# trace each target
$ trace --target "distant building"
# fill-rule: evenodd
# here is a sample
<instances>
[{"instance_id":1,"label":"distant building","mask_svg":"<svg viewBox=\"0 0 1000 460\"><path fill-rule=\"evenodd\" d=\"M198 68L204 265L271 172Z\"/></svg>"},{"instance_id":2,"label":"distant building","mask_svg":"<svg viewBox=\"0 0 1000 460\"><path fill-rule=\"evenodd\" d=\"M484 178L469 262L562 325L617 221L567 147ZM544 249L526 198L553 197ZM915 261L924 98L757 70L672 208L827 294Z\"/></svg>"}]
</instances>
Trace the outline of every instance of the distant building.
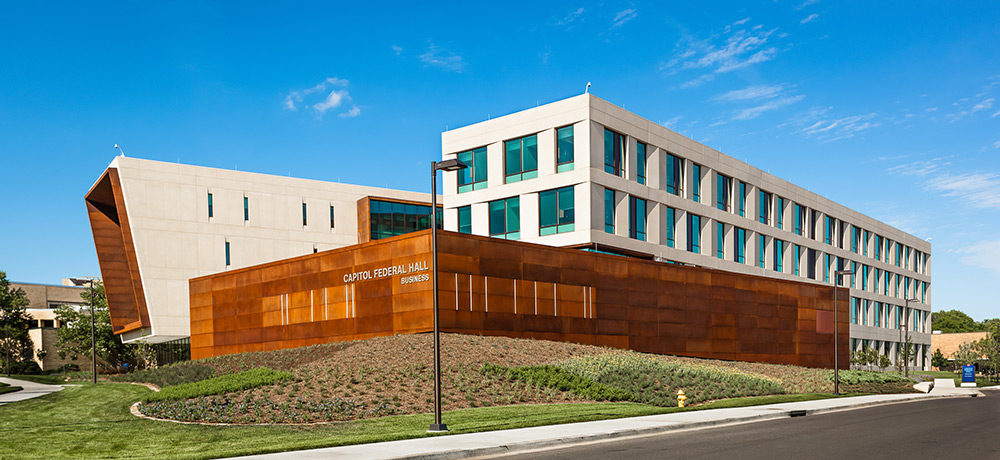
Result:
<instances>
[{"instance_id":1,"label":"distant building","mask_svg":"<svg viewBox=\"0 0 1000 460\"><path fill-rule=\"evenodd\" d=\"M21 288L27 295L29 302L27 312L32 319L29 328L29 334L35 350L34 360L38 363L42 370L52 370L69 363L79 365L81 370L88 370L92 368L89 356L74 360L60 358L56 346L57 340L56 329L62 326L56 318L55 309L62 305L66 305L85 308L87 304L81 296L85 289L73 285L69 280L64 280L62 285L35 284L12 282L11 287L15 289Z\"/></svg>"},{"instance_id":2,"label":"distant building","mask_svg":"<svg viewBox=\"0 0 1000 460\"><path fill-rule=\"evenodd\" d=\"M967 343L975 342L988 337L989 333L985 332L947 333L936 331L931 335L931 353L933 354L936 350L940 350L944 357L950 362L954 361L953 356L960 346Z\"/></svg>"}]
</instances>

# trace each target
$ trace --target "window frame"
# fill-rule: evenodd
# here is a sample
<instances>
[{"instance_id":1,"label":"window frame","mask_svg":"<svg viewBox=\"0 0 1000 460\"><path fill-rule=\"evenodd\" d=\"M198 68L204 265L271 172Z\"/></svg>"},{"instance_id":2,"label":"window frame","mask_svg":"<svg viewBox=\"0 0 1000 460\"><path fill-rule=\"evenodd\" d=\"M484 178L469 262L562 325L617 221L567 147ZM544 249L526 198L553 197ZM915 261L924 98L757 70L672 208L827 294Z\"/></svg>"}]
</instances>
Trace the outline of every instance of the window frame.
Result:
<instances>
[{"instance_id":1,"label":"window frame","mask_svg":"<svg viewBox=\"0 0 1000 460\"><path fill-rule=\"evenodd\" d=\"M620 177L626 177L625 172L625 167L627 155L626 151L627 147L627 136L605 127L604 138L604 160L605 172ZM611 150L609 158L609 146Z\"/></svg>"},{"instance_id":2,"label":"window frame","mask_svg":"<svg viewBox=\"0 0 1000 460\"><path fill-rule=\"evenodd\" d=\"M457 193L463 193L486 188L488 184L488 151L486 146L481 147L457 153L455 158L466 164L467 168L457 171Z\"/></svg>"},{"instance_id":3,"label":"window frame","mask_svg":"<svg viewBox=\"0 0 1000 460\"><path fill-rule=\"evenodd\" d=\"M546 190L539 193L539 235L544 236L575 231L575 200L576 196L574 186L568 186L555 189ZM546 225L542 223L546 221L544 214L545 210L542 205L543 195L552 193L555 198L555 224ZM572 212L568 221L561 221L566 217L558 215L562 212L568 211ZM567 199L571 205L567 208L563 207L563 201Z\"/></svg>"},{"instance_id":4,"label":"window frame","mask_svg":"<svg viewBox=\"0 0 1000 460\"><path fill-rule=\"evenodd\" d=\"M508 184L530 179L537 178L538 174L538 136L537 133L509 140L503 142L503 159L504 183ZM525 154L527 150L527 142L531 138L534 142L534 169L526 169ZM517 144L518 165L519 169L515 172L508 170L511 164L510 156L512 152L509 146L515 143Z\"/></svg>"},{"instance_id":5,"label":"window frame","mask_svg":"<svg viewBox=\"0 0 1000 460\"><path fill-rule=\"evenodd\" d=\"M556 129L556 172L559 173L573 170L575 162L575 136L574 125L569 125ZM569 134L568 148L568 161L563 161L564 148L564 143L562 134L568 130Z\"/></svg>"},{"instance_id":6,"label":"window frame","mask_svg":"<svg viewBox=\"0 0 1000 460\"><path fill-rule=\"evenodd\" d=\"M515 196L488 202L489 219L489 236L495 238L500 238L510 240L520 240L520 220L520 196ZM501 207L501 219L502 231L495 233L495 222L494 208L498 203ZM516 218L516 229L512 229L513 225L511 219L512 216Z\"/></svg>"}]
</instances>

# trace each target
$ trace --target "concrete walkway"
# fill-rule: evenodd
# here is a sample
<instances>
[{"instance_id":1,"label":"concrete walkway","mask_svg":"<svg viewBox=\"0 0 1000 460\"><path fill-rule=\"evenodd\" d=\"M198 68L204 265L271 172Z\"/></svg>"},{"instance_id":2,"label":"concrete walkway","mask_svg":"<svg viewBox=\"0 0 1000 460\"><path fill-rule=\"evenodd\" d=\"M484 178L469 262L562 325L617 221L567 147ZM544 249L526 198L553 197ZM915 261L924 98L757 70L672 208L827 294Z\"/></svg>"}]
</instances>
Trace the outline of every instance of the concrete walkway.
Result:
<instances>
[{"instance_id":1,"label":"concrete walkway","mask_svg":"<svg viewBox=\"0 0 1000 460\"><path fill-rule=\"evenodd\" d=\"M956 389L946 394L907 394L875 395L777 404L740 408L717 409L598 421L445 436L349 446L295 451L237 458L243 459L274 460L299 459L369 459L374 460L403 459L438 460L467 458L565 446L589 442L670 431L758 421L801 415L806 415L878 405L945 397L979 396L984 393L971 389Z\"/></svg>"},{"instance_id":2,"label":"concrete walkway","mask_svg":"<svg viewBox=\"0 0 1000 460\"><path fill-rule=\"evenodd\" d=\"M58 385L52 385L42 384L21 380L9 378L0 378L0 382L8 384L12 386L17 386L22 387L22 390L0 395L0 406L4 405L8 403L20 401L37 397L62 390L64 386Z\"/></svg>"}]
</instances>

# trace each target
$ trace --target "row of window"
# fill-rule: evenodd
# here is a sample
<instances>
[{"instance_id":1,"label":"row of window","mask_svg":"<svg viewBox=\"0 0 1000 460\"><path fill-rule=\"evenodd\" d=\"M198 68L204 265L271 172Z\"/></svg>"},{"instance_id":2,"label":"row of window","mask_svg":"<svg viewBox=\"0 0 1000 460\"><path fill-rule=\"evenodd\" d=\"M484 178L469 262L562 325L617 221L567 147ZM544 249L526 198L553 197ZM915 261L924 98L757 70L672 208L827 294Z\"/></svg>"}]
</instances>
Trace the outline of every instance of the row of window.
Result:
<instances>
[{"instance_id":1,"label":"row of window","mask_svg":"<svg viewBox=\"0 0 1000 460\"><path fill-rule=\"evenodd\" d=\"M863 349L872 348L881 354L887 356L902 357L905 349L905 345L901 345L900 342L859 339L851 338L851 350L859 351L859 345ZM910 365L914 365L922 367L928 364L927 360L930 353L930 345L925 345L917 344L913 350L913 356L909 356Z\"/></svg>"},{"instance_id":2,"label":"row of window","mask_svg":"<svg viewBox=\"0 0 1000 460\"><path fill-rule=\"evenodd\" d=\"M369 203L370 213L370 239L375 240L387 238L430 228L431 214L431 205L420 205L370 199ZM439 211L436 217L437 228L442 228L442 215Z\"/></svg>"},{"instance_id":3,"label":"row of window","mask_svg":"<svg viewBox=\"0 0 1000 460\"><path fill-rule=\"evenodd\" d=\"M851 324L863 325L884 328L922 332L928 332L927 322L931 313L921 310L909 309L911 314L908 318L904 311L906 307L855 297L850 298L850 318Z\"/></svg>"},{"instance_id":4,"label":"row of window","mask_svg":"<svg viewBox=\"0 0 1000 460\"><path fill-rule=\"evenodd\" d=\"M520 138L504 141L503 155L504 183L512 183L535 178L538 174L538 148L537 133ZM486 188L488 179L487 148L481 147L469 151L457 153L457 158L469 167L458 172L458 194ZM556 129L556 172L572 171L574 163L574 134L573 125Z\"/></svg>"},{"instance_id":5,"label":"row of window","mask_svg":"<svg viewBox=\"0 0 1000 460\"><path fill-rule=\"evenodd\" d=\"M214 218L214 200L213 193L209 192L207 194L207 216L209 219ZM249 222L250 218L249 205L249 196L245 195L243 197L243 216L245 222ZM302 218L302 226L308 226L308 221L307 204L304 200L301 204ZM331 204L329 207L329 224L331 229L335 228L335 207Z\"/></svg>"},{"instance_id":6,"label":"row of window","mask_svg":"<svg viewBox=\"0 0 1000 460\"><path fill-rule=\"evenodd\" d=\"M539 237L558 233L571 232L575 230L575 196L573 186L537 192L539 215ZM520 240L521 234L520 196L492 201L488 203L489 236L513 240ZM457 208L458 218L458 231L462 233L472 233L472 209L470 205Z\"/></svg>"}]
</instances>

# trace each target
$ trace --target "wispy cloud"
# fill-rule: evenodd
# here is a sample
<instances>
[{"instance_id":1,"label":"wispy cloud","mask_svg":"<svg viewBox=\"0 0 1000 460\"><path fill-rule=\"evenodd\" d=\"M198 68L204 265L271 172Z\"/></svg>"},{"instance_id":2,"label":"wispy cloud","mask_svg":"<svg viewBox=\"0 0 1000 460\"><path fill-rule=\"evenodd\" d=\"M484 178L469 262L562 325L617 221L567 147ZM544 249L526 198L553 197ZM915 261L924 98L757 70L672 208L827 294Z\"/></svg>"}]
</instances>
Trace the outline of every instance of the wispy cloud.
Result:
<instances>
[{"instance_id":1,"label":"wispy cloud","mask_svg":"<svg viewBox=\"0 0 1000 460\"><path fill-rule=\"evenodd\" d=\"M783 85L757 85L738 90L733 90L714 97L712 100L718 102L735 102L776 97L783 90Z\"/></svg>"},{"instance_id":2,"label":"wispy cloud","mask_svg":"<svg viewBox=\"0 0 1000 460\"><path fill-rule=\"evenodd\" d=\"M749 120L757 117L768 111L774 110L784 106L792 104L801 101L805 97L802 95L796 95L772 100L754 107L747 108L740 111L734 116L734 120Z\"/></svg>"},{"instance_id":3,"label":"wispy cloud","mask_svg":"<svg viewBox=\"0 0 1000 460\"><path fill-rule=\"evenodd\" d=\"M784 127L794 127L800 134L820 140L831 142L837 140L853 137L859 133L882 125L879 121L874 120L876 112L835 118L828 116L831 107L824 108L813 108L805 113L797 115L794 119L779 126Z\"/></svg>"},{"instance_id":4,"label":"wispy cloud","mask_svg":"<svg viewBox=\"0 0 1000 460\"><path fill-rule=\"evenodd\" d=\"M580 7L572 11L565 16L555 22L555 25L560 26L567 26L579 20L582 20L582 16L585 11L585 7Z\"/></svg>"},{"instance_id":5,"label":"wispy cloud","mask_svg":"<svg viewBox=\"0 0 1000 460\"><path fill-rule=\"evenodd\" d=\"M722 32L713 34L708 39L685 39L675 47L674 58L660 65L661 70L673 74L683 70L709 70L710 73L691 80L681 86L687 88L697 86L713 78L705 75L727 73L772 60L778 53L778 48L771 45L777 29L764 30L761 25L749 26L749 17L726 26Z\"/></svg>"},{"instance_id":6,"label":"wispy cloud","mask_svg":"<svg viewBox=\"0 0 1000 460\"><path fill-rule=\"evenodd\" d=\"M613 19L611 28L613 29L621 26L638 16L637 10L634 8L630 8L625 10L618 12Z\"/></svg>"},{"instance_id":7,"label":"wispy cloud","mask_svg":"<svg viewBox=\"0 0 1000 460\"><path fill-rule=\"evenodd\" d=\"M800 24L805 24L810 22L818 18L819 16L820 15L813 13L815 14L811 14L800 21Z\"/></svg>"},{"instance_id":8,"label":"wispy cloud","mask_svg":"<svg viewBox=\"0 0 1000 460\"><path fill-rule=\"evenodd\" d=\"M973 113L977 112L981 110L987 110L992 108L995 101L995 98L989 98L973 106L970 112Z\"/></svg>"},{"instance_id":9,"label":"wispy cloud","mask_svg":"<svg viewBox=\"0 0 1000 460\"><path fill-rule=\"evenodd\" d=\"M399 46L395 45L393 45L392 48L393 51L397 56L401 54L403 50L403 48Z\"/></svg>"},{"instance_id":10,"label":"wispy cloud","mask_svg":"<svg viewBox=\"0 0 1000 460\"><path fill-rule=\"evenodd\" d=\"M462 56L439 46L431 42L425 52L419 56L420 60L427 66L436 67L445 71L459 73L463 72L466 68L466 64Z\"/></svg>"},{"instance_id":11,"label":"wispy cloud","mask_svg":"<svg viewBox=\"0 0 1000 460\"><path fill-rule=\"evenodd\" d=\"M995 275L1000 275L1000 241L986 241L956 250L959 254L963 254L960 259L963 264L982 268L993 271Z\"/></svg>"},{"instance_id":12,"label":"wispy cloud","mask_svg":"<svg viewBox=\"0 0 1000 460\"><path fill-rule=\"evenodd\" d=\"M820 0L807 0L794 8L796 8L796 10L801 10L808 6L818 3L819 3Z\"/></svg>"},{"instance_id":13,"label":"wispy cloud","mask_svg":"<svg viewBox=\"0 0 1000 460\"><path fill-rule=\"evenodd\" d=\"M997 141L992 144L994 148L1000 149L1000 141Z\"/></svg>"},{"instance_id":14,"label":"wispy cloud","mask_svg":"<svg viewBox=\"0 0 1000 460\"><path fill-rule=\"evenodd\" d=\"M955 112L946 114L945 119L952 123L959 121L966 117L974 114L978 112L992 109L995 102L995 98L987 98L989 99L982 100L971 107L964 110L959 110ZM951 104L954 107L968 107L967 103L970 98L963 98ZM990 118L996 117L1000 112L995 112Z\"/></svg>"},{"instance_id":15,"label":"wispy cloud","mask_svg":"<svg viewBox=\"0 0 1000 460\"><path fill-rule=\"evenodd\" d=\"M339 117L344 118L353 118L359 116L361 112L360 108L356 105L354 105L345 112L339 114Z\"/></svg>"},{"instance_id":16,"label":"wispy cloud","mask_svg":"<svg viewBox=\"0 0 1000 460\"><path fill-rule=\"evenodd\" d=\"M310 88L299 90L293 90L288 93L282 103L283 109L291 111L298 111L300 106L305 109L313 111L318 117L322 117L326 112L338 108L346 101L351 101L351 96L346 88L349 84L349 80L332 77L328 77L318 84ZM314 94L326 94L318 99L310 96ZM339 87L344 89L334 89L327 93L328 87ZM316 100L316 102L303 104L303 102L308 102L308 100ZM356 116L361 113L358 109L358 112L350 116Z\"/></svg>"},{"instance_id":17,"label":"wispy cloud","mask_svg":"<svg viewBox=\"0 0 1000 460\"><path fill-rule=\"evenodd\" d=\"M973 207L979 208L1000 209L1000 175L993 173L980 172L956 175L942 174L930 180L927 186L930 190L941 193L945 196L954 197L964 200Z\"/></svg>"},{"instance_id":18,"label":"wispy cloud","mask_svg":"<svg viewBox=\"0 0 1000 460\"><path fill-rule=\"evenodd\" d=\"M887 173L911 176L924 177L940 171L944 167L950 165L950 161L946 161L941 157L928 160L920 160L891 167L886 170Z\"/></svg>"}]
</instances>

